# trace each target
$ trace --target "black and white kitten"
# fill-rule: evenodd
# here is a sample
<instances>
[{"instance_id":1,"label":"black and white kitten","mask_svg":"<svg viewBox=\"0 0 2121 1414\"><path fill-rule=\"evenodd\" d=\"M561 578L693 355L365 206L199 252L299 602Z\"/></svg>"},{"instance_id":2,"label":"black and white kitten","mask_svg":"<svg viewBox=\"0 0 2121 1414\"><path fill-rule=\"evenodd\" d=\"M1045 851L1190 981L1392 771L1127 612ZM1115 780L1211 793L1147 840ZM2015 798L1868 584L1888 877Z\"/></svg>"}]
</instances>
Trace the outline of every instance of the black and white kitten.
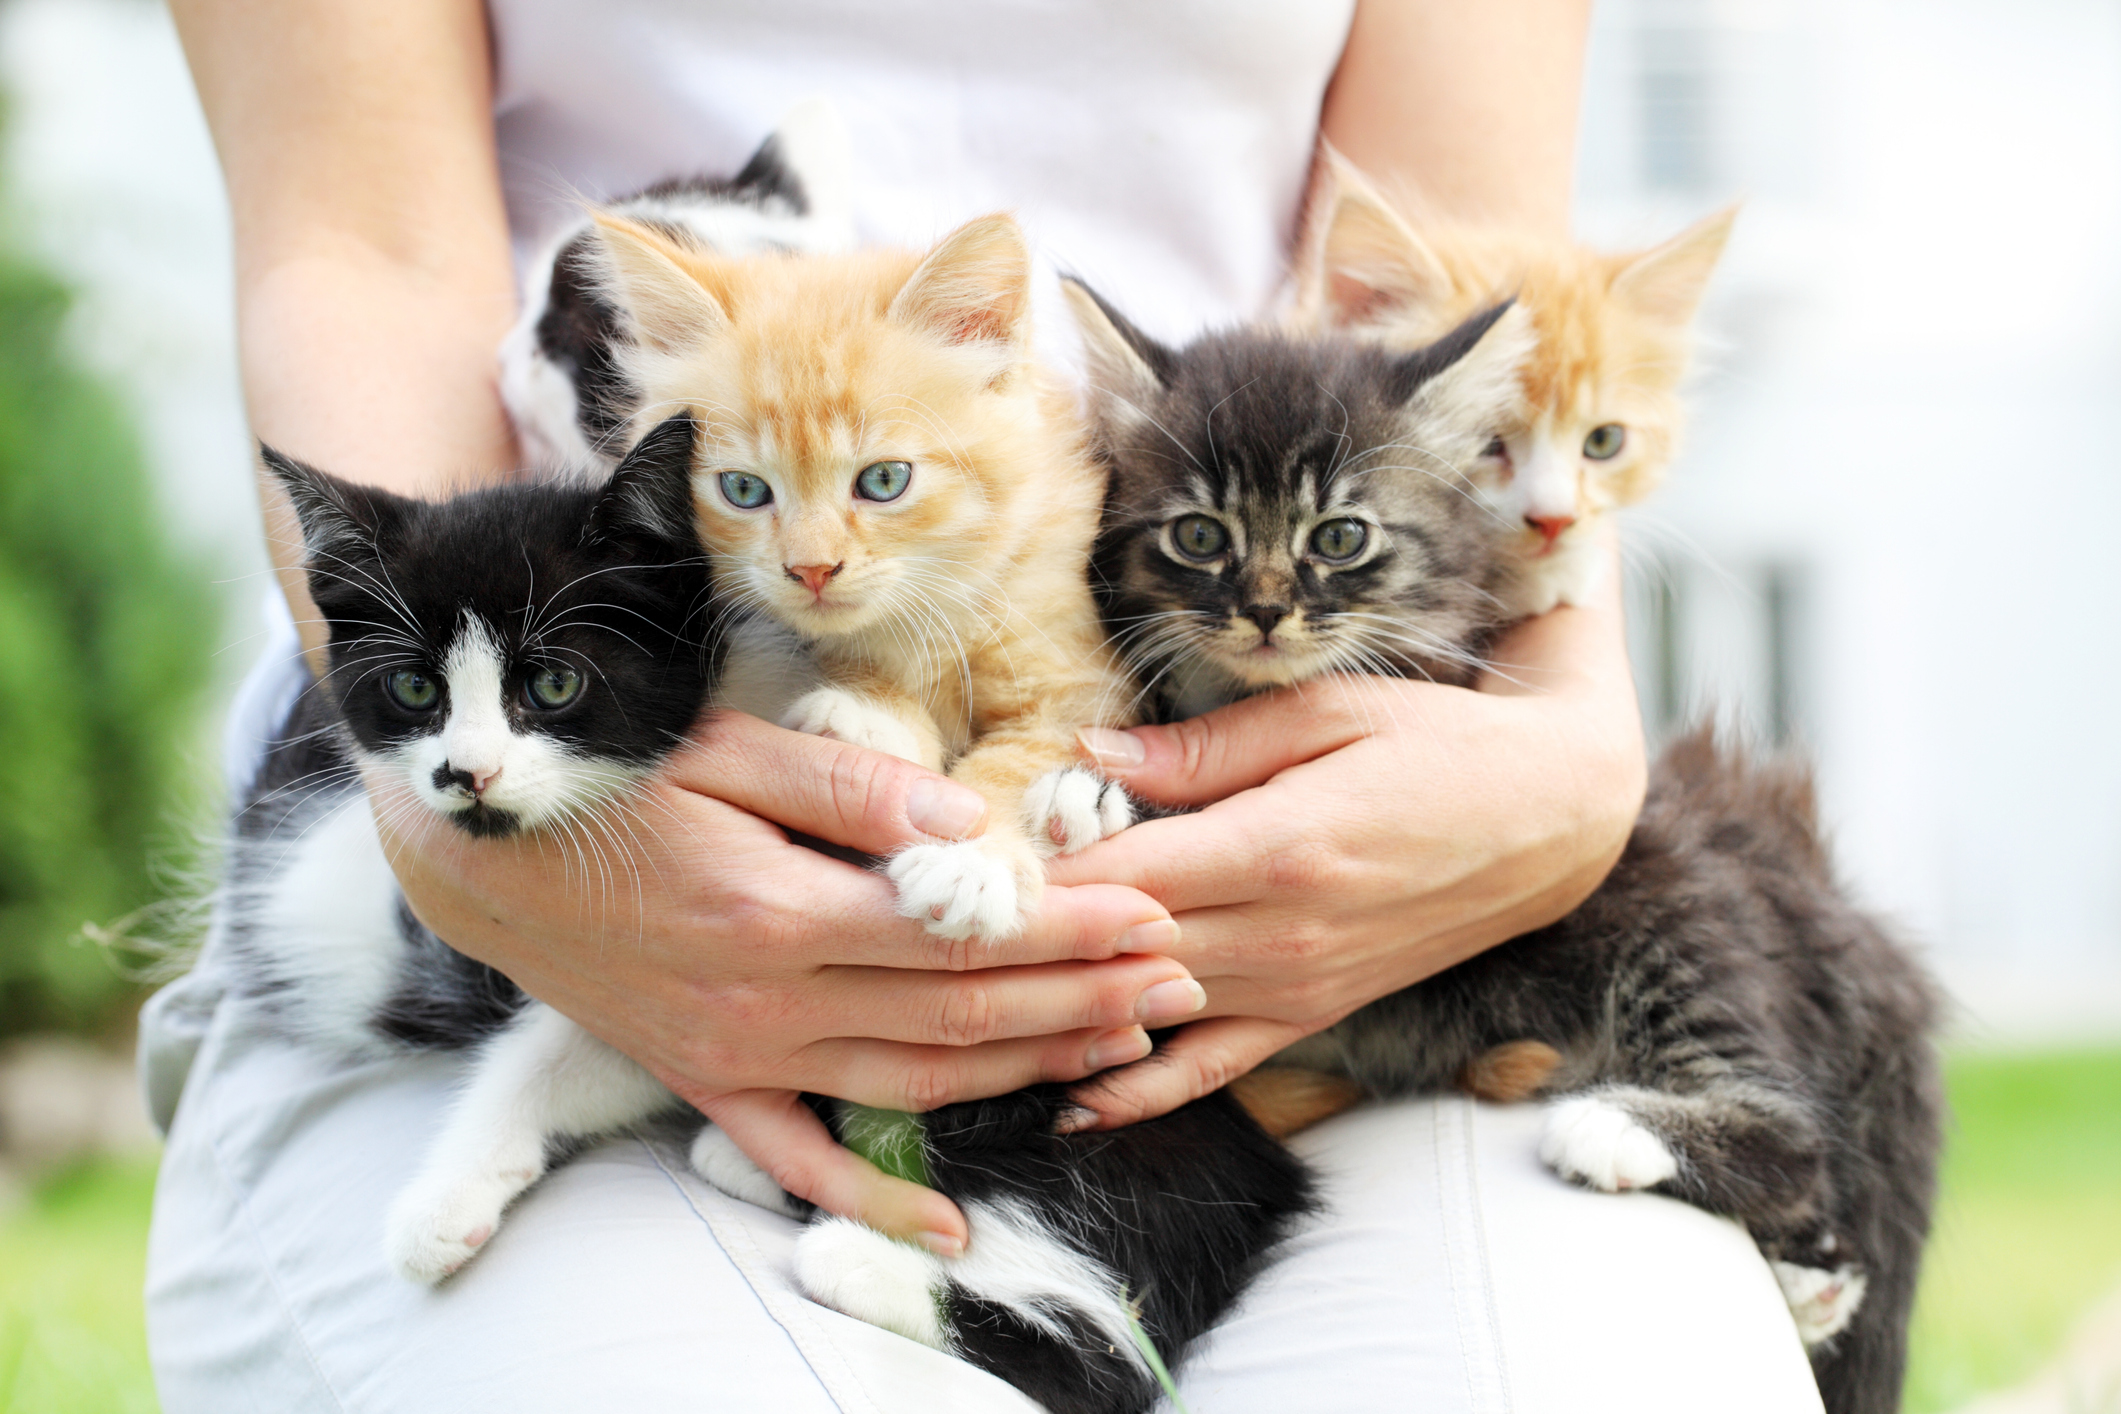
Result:
<instances>
[{"instance_id":1,"label":"black and white kitten","mask_svg":"<svg viewBox=\"0 0 2121 1414\"><path fill-rule=\"evenodd\" d=\"M371 799L406 812L429 811L482 838L548 830L568 868L622 867L571 832L576 822L621 814L621 795L682 741L722 677L723 639L691 505L693 422L678 416L653 429L599 489L519 482L429 503L342 481L265 448L263 460L293 501L303 526L311 594L330 630L328 677L304 694L240 812L219 918L245 992L257 998L291 1040L346 1058L373 1058L410 1049L477 1050L468 1078L421 1170L388 1218L387 1255L406 1277L432 1283L464 1264L493 1233L506 1209L565 1147L626 1126L679 1102L646 1072L489 968L452 950L419 923L399 891L379 840Z\"/></svg>"},{"instance_id":2,"label":"black and white kitten","mask_svg":"<svg viewBox=\"0 0 2121 1414\"><path fill-rule=\"evenodd\" d=\"M625 336L626 323L604 292L594 251L594 225L586 213L553 235L526 266L522 313L500 349L502 396L531 465L548 473L612 467L622 452L641 395L625 378L615 347ZM831 103L816 98L795 106L733 178L692 177L666 181L604 206L605 210L646 224L671 237L732 257L778 252L829 253L852 248L851 149L843 122Z\"/></svg>"},{"instance_id":3,"label":"black and white kitten","mask_svg":"<svg viewBox=\"0 0 2121 1414\"><path fill-rule=\"evenodd\" d=\"M1562 1175L1600 1190L1653 1189L1741 1221L1770 1260L1800 1325L1830 1414L1886 1414L1898 1408L1908 1323L1941 1147L1941 1085L1931 1041L1938 994L1911 954L1841 893L1818 830L1808 773L1798 765L1751 766L1701 732L1674 745L1655 766L1648 800L1622 859L1599 890L1571 916L1377 1002L1285 1053L1276 1064L1335 1073L1380 1096L1449 1090L1496 1054L1534 1055L1549 1112L1540 1156ZM1099 388L1098 424L1112 479L1096 561L1107 618L1164 716L1190 716L1259 690L1336 673L1389 673L1470 686L1503 620L1504 535L1464 480L1490 423L1459 419L1411 435L1391 416L1409 362L1375 350L1247 331L1206 337L1180 352L1156 344L1081 286L1070 286Z\"/></svg>"}]
</instances>

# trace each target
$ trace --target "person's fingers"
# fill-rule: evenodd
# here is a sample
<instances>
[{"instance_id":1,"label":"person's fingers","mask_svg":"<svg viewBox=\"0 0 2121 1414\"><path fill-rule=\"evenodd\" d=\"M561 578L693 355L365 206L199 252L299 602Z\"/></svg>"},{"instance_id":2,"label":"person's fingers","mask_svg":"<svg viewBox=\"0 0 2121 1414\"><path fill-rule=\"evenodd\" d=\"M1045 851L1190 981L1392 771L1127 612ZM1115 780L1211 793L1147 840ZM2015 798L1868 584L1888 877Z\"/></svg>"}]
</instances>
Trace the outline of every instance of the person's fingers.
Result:
<instances>
[{"instance_id":1,"label":"person's fingers","mask_svg":"<svg viewBox=\"0 0 2121 1414\"><path fill-rule=\"evenodd\" d=\"M1183 1028L1142 1061L1095 1077L1069 1091L1071 1107L1058 1124L1063 1133L1115 1128L1159 1116L1226 1085L1308 1033L1301 1027L1255 1017L1235 1016L1198 1022Z\"/></svg>"},{"instance_id":2,"label":"person's fingers","mask_svg":"<svg viewBox=\"0 0 2121 1414\"><path fill-rule=\"evenodd\" d=\"M1266 787L1189 815L1144 821L1080 853L1048 861L1048 876L1063 885L1116 884L1139 890L1175 914L1211 906L1252 902L1281 890L1324 882L1312 876L1331 865L1331 857L1306 823L1317 812L1301 810L1276 787Z\"/></svg>"},{"instance_id":3,"label":"person's fingers","mask_svg":"<svg viewBox=\"0 0 2121 1414\"><path fill-rule=\"evenodd\" d=\"M868 968L830 969L809 986L805 1000L827 1027L852 1028L879 1039L924 1045L973 1046L995 1041L1076 1031L1171 1025L1196 1014L1206 1002L1206 994L1177 961L1160 957L1125 957L1101 963L1067 962L949 974Z\"/></svg>"},{"instance_id":4,"label":"person's fingers","mask_svg":"<svg viewBox=\"0 0 2121 1414\"><path fill-rule=\"evenodd\" d=\"M919 1243L944 1256L961 1254L970 1232L956 1204L933 1190L886 1174L839 1143L795 1091L758 1089L727 1093L701 1104L699 1108L786 1192L887 1234Z\"/></svg>"},{"instance_id":5,"label":"person's fingers","mask_svg":"<svg viewBox=\"0 0 2121 1414\"><path fill-rule=\"evenodd\" d=\"M1019 937L998 943L978 938L951 940L931 934L917 921L897 916L888 881L873 875L882 891L872 903L867 889L831 930L833 962L852 965L965 972L1064 961L1097 961L1125 954L1169 954L1178 943L1179 929L1161 903L1135 888L1104 884L1047 888L1042 894L1039 911ZM804 917L822 923L822 910L809 910Z\"/></svg>"},{"instance_id":6,"label":"person's fingers","mask_svg":"<svg viewBox=\"0 0 2121 1414\"><path fill-rule=\"evenodd\" d=\"M828 842L873 854L886 854L905 845L935 838L956 839L977 835L985 828L986 804L976 792L907 761L830 739L785 730L740 713L722 712L709 717L664 767L665 777L679 786L734 804L749 812Z\"/></svg>"},{"instance_id":7,"label":"person's fingers","mask_svg":"<svg viewBox=\"0 0 2121 1414\"><path fill-rule=\"evenodd\" d=\"M1168 725L1136 727L1123 732L1093 727L1078 733L1085 753L1105 773L1145 799L1176 806L1210 803L1264 783L1284 770L1350 744L1411 709L1410 689L1453 690L1359 677L1336 677L1243 699L1207 714Z\"/></svg>"},{"instance_id":8,"label":"person's fingers","mask_svg":"<svg viewBox=\"0 0 2121 1414\"><path fill-rule=\"evenodd\" d=\"M916 1045L860 1038L836 1038L811 1044L800 1054L804 1089L882 1108L926 1112L948 1104L1006 1093L1045 1081L1068 1082L1113 1066L1129 1064L1150 1053L1150 1041L1140 1025L1102 1031L1091 1029L963 1047Z\"/></svg>"}]
</instances>

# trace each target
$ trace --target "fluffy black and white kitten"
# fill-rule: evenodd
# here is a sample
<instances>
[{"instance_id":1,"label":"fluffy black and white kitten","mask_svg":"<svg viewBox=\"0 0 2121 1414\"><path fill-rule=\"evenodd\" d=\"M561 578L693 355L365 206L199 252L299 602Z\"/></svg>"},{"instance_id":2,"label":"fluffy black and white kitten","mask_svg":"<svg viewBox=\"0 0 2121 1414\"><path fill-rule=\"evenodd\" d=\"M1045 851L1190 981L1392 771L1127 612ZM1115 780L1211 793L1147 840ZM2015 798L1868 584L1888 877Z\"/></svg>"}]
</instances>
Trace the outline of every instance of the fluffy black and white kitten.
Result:
<instances>
[{"instance_id":1,"label":"fluffy black and white kitten","mask_svg":"<svg viewBox=\"0 0 2121 1414\"><path fill-rule=\"evenodd\" d=\"M1829 1414L1887 1414L1897 1408L1917 1266L1928 1226L1941 1130L1941 1088L1931 1041L1937 993L1910 954L1840 892L1817 827L1808 773L1796 765L1751 766L1702 731L1672 747L1654 769L1649 798L1621 861L1594 896L1569 917L1372 1004L1281 1056L1277 1063L1336 1073L1381 1096L1446 1090L1498 1052L1538 1055L1549 1112L1540 1155L1561 1174L1599 1190L1654 1189L1741 1221L1773 1264L1807 1343ZM1247 331L1206 337L1180 352L1157 345L1082 287L1071 287L1101 395L1098 418L1112 479L1096 561L1108 620L1165 717L1191 716L1258 690L1338 673L1389 673L1470 685L1502 620L1503 535L1457 469L1474 465L1488 421L1445 418L1413 432L1393 412L1411 368L1437 359ZM1477 337L1477 321L1443 341Z\"/></svg>"},{"instance_id":2,"label":"fluffy black and white kitten","mask_svg":"<svg viewBox=\"0 0 2121 1414\"><path fill-rule=\"evenodd\" d=\"M501 393L533 467L562 474L616 463L640 398L623 373L614 346L625 337L625 322L601 287L591 219L585 214L553 235L526 268L522 313L501 347ZM815 98L796 106L733 178L693 177L663 182L603 208L692 244L732 257L776 252L831 253L852 247L851 156L843 122L832 104Z\"/></svg>"},{"instance_id":3,"label":"fluffy black and white kitten","mask_svg":"<svg viewBox=\"0 0 2121 1414\"><path fill-rule=\"evenodd\" d=\"M494 1232L506 1207L544 1172L556 1150L630 1124L678 1102L647 1073L487 967L451 950L416 920L397 887L378 835L371 798L406 812L431 811L477 837L547 830L565 868L624 867L572 832L576 822L620 814L624 789L651 771L686 734L720 679L724 648L691 505L692 420L677 416L651 431L600 488L508 483L433 504L342 481L265 448L263 460L293 501L303 526L311 593L330 630L330 673L304 695L238 815L220 922L242 982L292 1040L347 1058L370 1058L410 1049L476 1049L468 1079L423 1167L389 1216L387 1254L405 1276L432 1283L462 1265Z\"/></svg>"}]
</instances>

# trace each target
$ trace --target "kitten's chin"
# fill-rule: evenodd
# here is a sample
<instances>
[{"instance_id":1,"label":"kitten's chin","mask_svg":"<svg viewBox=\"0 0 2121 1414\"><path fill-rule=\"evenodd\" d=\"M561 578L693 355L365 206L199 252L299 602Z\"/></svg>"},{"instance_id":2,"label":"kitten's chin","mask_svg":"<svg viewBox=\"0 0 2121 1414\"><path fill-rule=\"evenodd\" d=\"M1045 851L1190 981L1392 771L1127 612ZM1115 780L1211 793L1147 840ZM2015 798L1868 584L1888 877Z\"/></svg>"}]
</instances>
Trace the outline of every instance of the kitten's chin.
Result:
<instances>
[{"instance_id":1,"label":"kitten's chin","mask_svg":"<svg viewBox=\"0 0 2121 1414\"><path fill-rule=\"evenodd\" d=\"M1263 651L1260 646L1239 654L1216 654L1216 660L1223 670L1248 688L1268 688L1288 685L1315 677L1331 667L1330 656L1316 650L1292 650L1276 647Z\"/></svg>"}]
</instances>

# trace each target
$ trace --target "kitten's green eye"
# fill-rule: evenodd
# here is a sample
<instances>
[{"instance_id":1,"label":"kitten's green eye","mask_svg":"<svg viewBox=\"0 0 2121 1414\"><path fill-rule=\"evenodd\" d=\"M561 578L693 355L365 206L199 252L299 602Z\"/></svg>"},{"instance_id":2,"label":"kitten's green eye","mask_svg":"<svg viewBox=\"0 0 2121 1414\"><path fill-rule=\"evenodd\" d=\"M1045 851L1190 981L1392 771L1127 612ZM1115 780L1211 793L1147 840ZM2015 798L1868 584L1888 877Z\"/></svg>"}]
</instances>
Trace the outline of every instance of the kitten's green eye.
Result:
<instances>
[{"instance_id":1,"label":"kitten's green eye","mask_svg":"<svg viewBox=\"0 0 2121 1414\"><path fill-rule=\"evenodd\" d=\"M1223 553L1229 542L1228 532L1220 522L1211 517L1203 515L1189 515L1172 522L1172 539L1181 554L1191 559L1203 561L1214 559Z\"/></svg>"},{"instance_id":2,"label":"kitten's green eye","mask_svg":"<svg viewBox=\"0 0 2121 1414\"><path fill-rule=\"evenodd\" d=\"M559 709L572 703L582 692L583 679L580 673L568 667L546 667L532 674L526 682L526 692L529 703L534 707L549 710Z\"/></svg>"},{"instance_id":3,"label":"kitten's green eye","mask_svg":"<svg viewBox=\"0 0 2121 1414\"><path fill-rule=\"evenodd\" d=\"M1505 459L1508 454L1504 439L1498 436L1491 438L1483 450L1481 455L1485 458L1494 459Z\"/></svg>"},{"instance_id":4,"label":"kitten's green eye","mask_svg":"<svg viewBox=\"0 0 2121 1414\"><path fill-rule=\"evenodd\" d=\"M1359 520L1344 518L1323 522L1315 528L1310 539L1311 550L1320 557L1329 561L1341 562L1354 558L1366 546L1368 533L1367 526Z\"/></svg>"},{"instance_id":5,"label":"kitten's green eye","mask_svg":"<svg viewBox=\"0 0 2121 1414\"><path fill-rule=\"evenodd\" d=\"M750 509L768 504L773 498L770 486L761 478L747 473L730 471L721 473L719 480L721 489L726 499L737 508Z\"/></svg>"},{"instance_id":6,"label":"kitten's green eye","mask_svg":"<svg viewBox=\"0 0 2121 1414\"><path fill-rule=\"evenodd\" d=\"M1626 444L1626 428L1618 423L1601 425L1591 430L1584 442L1583 453L1586 457L1595 460L1608 460L1617 455Z\"/></svg>"},{"instance_id":7,"label":"kitten's green eye","mask_svg":"<svg viewBox=\"0 0 2121 1414\"><path fill-rule=\"evenodd\" d=\"M858 475L855 485L856 491L862 498L878 502L890 502L903 494L910 482L913 467L906 461L885 461L870 465Z\"/></svg>"},{"instance_id":8,"label":"kitten's green eye","mask_svg":"<svg viewBox=\"0 0 2121 1414\"><path fill-rule=\"evenodd\" d=\"M434 680L422 673L411 670L396 670L386 675L383 684L386 692L399 707L412 712L425 712L434 708L440 696L439 686Z\"/></svg>"}]
</instances>

